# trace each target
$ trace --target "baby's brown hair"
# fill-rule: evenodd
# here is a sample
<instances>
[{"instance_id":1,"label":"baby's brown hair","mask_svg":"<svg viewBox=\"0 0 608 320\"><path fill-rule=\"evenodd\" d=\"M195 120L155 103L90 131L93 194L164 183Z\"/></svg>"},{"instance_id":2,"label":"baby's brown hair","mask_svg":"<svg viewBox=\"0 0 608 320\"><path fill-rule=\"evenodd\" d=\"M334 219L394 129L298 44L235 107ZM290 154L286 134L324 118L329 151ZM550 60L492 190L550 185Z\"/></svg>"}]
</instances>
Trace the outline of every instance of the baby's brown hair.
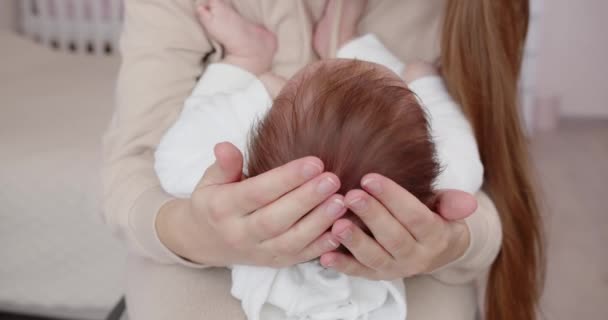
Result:
<instances>
[{"instance_id":1,"label":"baby's brown hair","mask_svg":"<svg viewBox=\"0 0 608 320\"><path fill-rule=\"evenodd\" d=\"M430 207L433 197L433 183L439 171L425 113L414 93L407 88L401 79L383 67L372 63L353 60L328 60L310 65L289 81L277 97L268 113L253 129L248 148L248 176L255 176L291 161L306 156L316 156L322 160L326 170L337 175L342 183L338 193L344 194L351 189L360 188L361 177L369 173L379 173L393 180Z\"/></svg>"}]
</instances>

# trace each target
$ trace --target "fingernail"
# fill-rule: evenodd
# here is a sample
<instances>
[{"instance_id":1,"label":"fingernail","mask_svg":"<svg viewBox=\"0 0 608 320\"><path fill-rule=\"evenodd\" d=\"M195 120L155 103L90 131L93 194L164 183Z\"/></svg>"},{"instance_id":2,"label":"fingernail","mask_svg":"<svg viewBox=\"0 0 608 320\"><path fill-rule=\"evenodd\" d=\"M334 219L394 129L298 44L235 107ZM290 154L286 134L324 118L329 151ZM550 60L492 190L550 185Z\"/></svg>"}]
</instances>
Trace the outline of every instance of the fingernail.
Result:
<instances>
[{"instance_id":1,"label":"fingernail","mask_svg":"<svg viewBox=\"0 0 608 320\"><path fill-rule=\"evenodd\" d=\"M352 239L352 231L349 229L347 229L338 234L338 236L343 243L347 243L351 241Z\"/></svg>"},{"instance_id":2,"label":"fingernail","mask_svg":"<svg viewBox=\"0 0 608 320\"><path fill-rule=\"evenodd\" d=\"M320 182L317 187L317 191L322 194L326 194L332 192L337 186L337 185L331 178L327 177L320 181Z\"/></svg>"},{"instance_id":3,"label":"fingernail","mask_svg":"<svg viewBox=\"0 0 608 320\"><path fill-rule=\"evenodd\" d=\"M344 207L344 203L341 199L335 198L337 199L334 199L326 206L325 211L327 215L331 218L335 218L343 211Z\"/></svg>"},{"instance_id":4,"label":"fingernail","mask_svg":"<svg viewBox=\"0 0 608 320\"><path fill-rule=\"evenodd\" d=\"M328 239L327 244L327 250L332 250L338 247L339 245L339 243L338 243L332 239Z\"/></svg>"},{"instance_id":5,"label":"fingernail","mask_svg":"<svg viewBox=\"0 0 608 320\"><path fill-rule=\"evenodd\" d=\"M371 179L367 179L362 182L362 186L369 191L370 191L375 194L379 194L382 192L382 188L379 182L376 180L369 178Z\"/></svg>"},{"instance_id":6,"label":"fingernail","mask_svg":"<svg viewBox=\"0 0 608 320\"><path fill-rule=\"evenodd\" d=\"M310 179L316 176L322 172L322 167L315 163L309 162L308 162L303 165L302 170L302 176L307 179Z\"/></svg>"},{"instance_id":7,"label":"fingernail","mask_svg":"<svg viewBox=\"0 0 608 320\"><path fill-rule=\"evenodd\" d=\"M365 199L359 198L347 204L349 207L356 211L361 212L366 210L368 206L367 202Z\"/></svg>"}]
</instances>

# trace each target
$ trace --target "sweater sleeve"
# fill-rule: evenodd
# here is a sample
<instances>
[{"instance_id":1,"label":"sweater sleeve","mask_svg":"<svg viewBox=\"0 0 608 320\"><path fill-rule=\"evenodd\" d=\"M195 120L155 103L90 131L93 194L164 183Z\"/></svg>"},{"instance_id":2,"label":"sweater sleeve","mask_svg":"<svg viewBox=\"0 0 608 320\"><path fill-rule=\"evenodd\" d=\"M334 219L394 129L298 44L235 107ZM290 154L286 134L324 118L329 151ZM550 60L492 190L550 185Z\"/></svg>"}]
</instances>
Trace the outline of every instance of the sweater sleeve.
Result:
<instances>
[{"instance_id":1,"label":"sweater sleeve","mask_svg":"<svg viewBox=\"0 0 608 320\"><path fill-rule=\"evenodd\" d=\"M195 88L192 95L186 100L183 111L175 123L161 140L155 154L155 170L165 191L177 197L189 197L206 169L213 164L215 160L213 149L217 143L228 141L235 145L247 157L246 148L250 132L257 119L261 119L271 106L272 101L264 86L253 74L229 64L217 63L209 66Z\"/></svg>"},{"instance_id":2,"label":"sweater sleeve","mask_svg":"<svg viewBox=\"0 0 608 320\"><path fill-rule=\"evenodd\" d=\"M125 18L121 42L122 63L117 84L116 109L103 141L104 220L118 237L125 241L131 251L161 263L174 263L189 264L166 248L156 234L155 221L159 208L173 198L161 189L159 180L154 171L154 152L163 134L175 120L185 100L195 85L197 76L202 72L201 59L213 50L195 16L194 1L186 0L134 0L125 2Z\"/></svg>"}]
</instances>

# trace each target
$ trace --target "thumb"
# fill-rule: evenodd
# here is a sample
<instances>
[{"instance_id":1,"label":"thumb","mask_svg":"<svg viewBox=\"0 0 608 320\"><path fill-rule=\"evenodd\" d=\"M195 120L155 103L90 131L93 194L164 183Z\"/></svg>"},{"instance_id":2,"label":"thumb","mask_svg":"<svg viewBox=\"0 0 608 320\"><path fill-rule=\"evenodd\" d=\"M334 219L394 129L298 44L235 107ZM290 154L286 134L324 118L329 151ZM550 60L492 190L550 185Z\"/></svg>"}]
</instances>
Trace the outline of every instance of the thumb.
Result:
<instances>
[{"instance_id":1,"label":"thumb","mask_svg":"<svg viewBox=\"0 0 608 320\"><path fill-rule=\"evenodd\" d=\"M223 142L215 145L214 149L214 153L216 160L205 172L198 185L197 184L197 189L211 185L232 183L240 181L242 177L243 163L243 156L239 149L229 142Z\"/></svg>"},{"instance_id":2,"label":"thumb","mask_svg":"<svg viewBox=\"0 0 608 320\"><path fill-rule=\"evenodd\" d=\"M474 196L466 192L458 190L442 190L437 193L435 205L435 211L445 219L449 221L462 220L474 213L477 208L477 201Z\"/></svg>"}]
</instances>

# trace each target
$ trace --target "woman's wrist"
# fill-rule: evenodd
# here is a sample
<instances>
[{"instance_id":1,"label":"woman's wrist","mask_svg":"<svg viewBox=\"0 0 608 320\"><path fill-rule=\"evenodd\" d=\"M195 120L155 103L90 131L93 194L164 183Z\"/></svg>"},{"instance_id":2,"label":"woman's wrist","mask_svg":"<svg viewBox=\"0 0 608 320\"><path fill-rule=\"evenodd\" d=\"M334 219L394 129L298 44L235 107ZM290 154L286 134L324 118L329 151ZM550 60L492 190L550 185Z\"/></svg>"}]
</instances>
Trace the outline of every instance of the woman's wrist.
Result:
<instances>
[{"instance_id":1,"label":"woman's wrist","mask_svg":"<svg viewBox=\"0 0 608 320\"><path fill-rule=\"evenodd\" d=\"M199 255L202 248L197 248L195 239L203 234L197 231L196 224L193 220L190 210L190 200L186 199L175 199L168 202L160 208L155 223L155 227L160 240L166 248L183 259L197 263L202 263Z\"/></svg>"}]
</instances>

